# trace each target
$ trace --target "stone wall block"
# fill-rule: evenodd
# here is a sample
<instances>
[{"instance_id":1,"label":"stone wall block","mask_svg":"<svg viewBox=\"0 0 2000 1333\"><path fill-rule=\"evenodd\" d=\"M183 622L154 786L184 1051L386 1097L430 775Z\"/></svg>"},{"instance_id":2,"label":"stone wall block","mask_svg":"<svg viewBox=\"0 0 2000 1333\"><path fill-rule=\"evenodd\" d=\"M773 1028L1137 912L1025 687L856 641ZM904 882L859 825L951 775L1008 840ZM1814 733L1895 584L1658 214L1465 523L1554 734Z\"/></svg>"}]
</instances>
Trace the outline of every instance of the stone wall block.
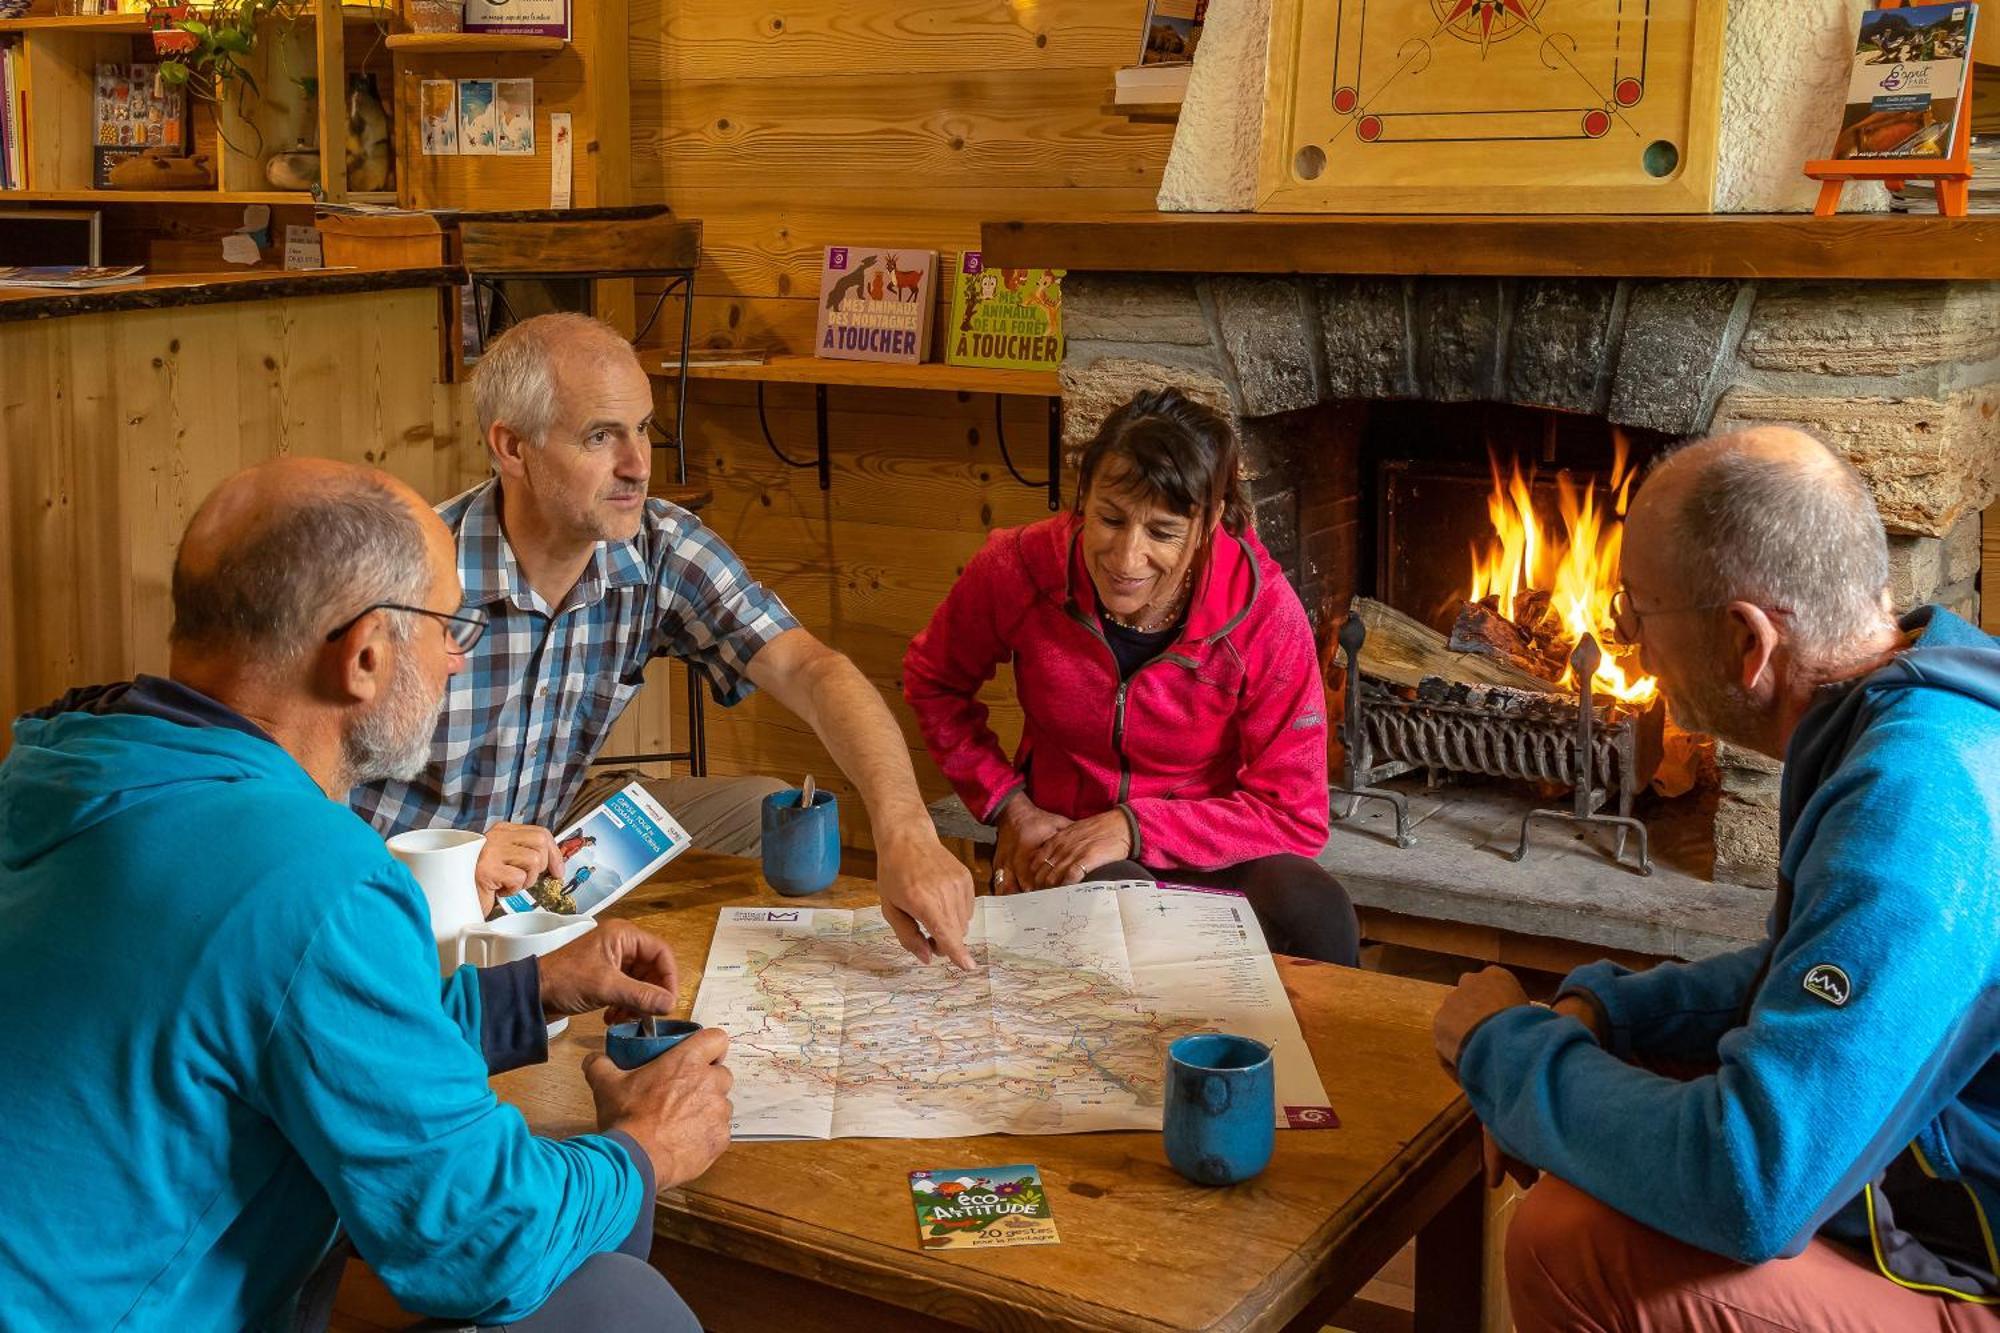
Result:
<instances>
[{"instance_id":1,"label":"stone wall block","mask_svg":"<svg viewBox=\"0 0 2000 1333\"><path fill-rule=\"evenodd\" d=\"M1192 346L1209 345L1211 339L1192 276L1172 275L1159 276L1091 273L1065 277L1062 305L1066 339Z\"/></svg>"},{"instance_id":2,"label":"stone wall block","mask_svg":"<svg viewBox=\"0 0 2000 1333\"><path fill-rule=\"evenodd\" d=\"M1261 416L1308 407L1320 399L1313 372L1314 332L1309 326L1298 287L1289 280L1260 278L1216 278L1212 286L1217 320L1223 346L1236 370L1245 415Z\"/></svg>"},{"instance_id":3,"label":"stone wall block","mask_svg":"<svg viewBox=\"0 0 2000 1333\"><path fill-rule=\"evenodd\" d=\"M1712 429L1719 432L1760 424L1788 424L1802 428L1843 453L1869 483L1885 524L1893 532L1942 538L1963 519L1986 508L2000 483L2000 386L1990 385L1941 398L1821 395L1800 395L1742 385L1729 389L1718 406Z\"/></svg>"},{"instance_id":4,"label":"stone wall block","mask_svg":"<svg viewBox=\"0 0 2000 1333\"><path fill-rule=\"evenodd\" d=\"M1778 880L1779 844L1778 815L1775 811L1725 795L1718 798L1713 827L1715 852L1714 876L1716 880L1755 888L1776 889Z\"/></svg>"},{"instance_id":5,"label":"stone wall block","mask_svg":"<svg viewBox=\"0 0 2000 1333\"><path fill-rule=\"evenodd\" d=\"M1889 587L1892 605L1899 614L1930 601L1940 588L1950 581L1946 575L1945 541L1937 538L1896 535L1889 538Z\"/></svg>"},{"instance_id":6,"label":"stone wall block","mask_svg":"<svg viewBox=\"0 0 2000 1333\"><path fill-rule=\"evenodd\" d=\"M1107 415L1141 389L1175 387L1229 417L1238 411L1227 386L1214 370L1198 364L1158 361L1123 355L1094 357L1081 354L1072 346L1060 369L1063 409L1063 442L1072 454L1090 440Z\"/></svg>"},{"instance_id":7,"label":"stone wall block","mask_svg":"<svg viewBox=\"0 0 2000 1333\"><path fill-rule=\"evenodd\" d=\"M2000 283L1936 282L1895 283L1793 282L1761 285L1741 346L1742 359L1761 369L1840 375L1892 375L1923 366L1980 362L2000 355Z\"/></svg>"},{"instance_id":8,"label":"stone wall block","mask_svg":"<svg viewBox=\"0 0 2000 1333\"><path fill-rule=\"evenodd\" d=\"M1602 414L1605 408L1599 389L1612 343L1614 314L1619 284L1613 281L1565 280L1531 280L1520 285L1509 337L1503 379L1503 395L1512 402L1545 406L1567 411Z\"/></svg>"},{"instance_id":9,"label":"stone wall block","mask_svg":"<svg viewBox=\"0 0 2000 1333\"><path fill-rule=\"evenodd\" d=\"M1965 515L1945 540L1945 582L1955 584L1973 578L1980 572L1982 564L1982 514L1976 512ZM2000 439L1996 439L1993 447L2000 452Z\"/></svg>"},{"instance_id":10,"label":"stone wall block","mask_svg":"<svg viewBox=\"0 0 2000 1333\"><path fill-rule=\"evenodd\" d=\"M1418 395L1438 401L1475 401L1492 399L1496 394L1503 300L1503 281L1491 278L1439 278L1426 281L1418 287L1416 310Z\"/></svg>"},{"instance_id":11,"label":"stone wall block","mask_svg":"<svg viewBox=\"0 0 2000 1333\"><path fill-rule=\"evenodd\" d=\"M1733 281L1703 280L1633 283L1617 369L1606 414L1614 421L1680 434L1699 432L1706 424L1704 410L1723 361L1731 353L1731 318L1740 286Z\"/></svg>"},{"instance_id":12,"label":"stone wall block","mask_svg":"<svg viewBox=\"0 0 2000 1333\"><path fill-rule=\"evenodd\" d=\"M1413 397L1414 390L1409 381L1406 348L1408 333L1403 281L1398 278L1322 278L1315 286L1331 397L1351 399L1385 399Z\"/></svg>"}]
</instances>

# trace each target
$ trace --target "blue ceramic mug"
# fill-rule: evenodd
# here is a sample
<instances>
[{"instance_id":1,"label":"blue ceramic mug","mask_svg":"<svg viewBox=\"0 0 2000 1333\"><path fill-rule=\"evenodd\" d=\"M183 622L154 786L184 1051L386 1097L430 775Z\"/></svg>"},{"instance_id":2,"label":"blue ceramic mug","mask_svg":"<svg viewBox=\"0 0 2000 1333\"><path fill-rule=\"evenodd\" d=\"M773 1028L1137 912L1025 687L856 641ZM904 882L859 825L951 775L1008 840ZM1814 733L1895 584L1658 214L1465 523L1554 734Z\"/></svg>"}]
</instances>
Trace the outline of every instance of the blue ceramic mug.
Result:
<instances>
[{"instance_id":1,"label":"blue ceramic mug","mask_svg":"<svg viewBox=\"0 0 2000 1333\"><path fill-rule=\"evenodd\" d=\"M786 896L804 896L825 890L839 873L840 837L836 799L831 792L816 790L810 807L800 807L801 790L790 789L765 796L761 813L761 851L763 876L773 889Z\"/></svg>"},{"instance_id":2,"label":"blue ceramic mug","mask_svg":"<svg viewBox=\"0 0 2000 1333\"><path fill-rule=\"evenodd\" d=\"M1266 1167L1273 1152L1275 1132L1274 1071L1271 1048L1251 1038L1206 1032L1177 1039L1169 1048L1163 1129L1167 1160L1182 1175L1198 1184L1216 1186L1232 1184L1254 1177Z\"/></svg>"},{"instance_id":3,"label":"blue ceramic mug","mask_svg":"<svg viewBox=\"0 0 2000 1333\"><path fill-rule=\"evenodd\" d=\"M656 1019L651 1034L642 1031L642 1022L635 1021L613 1024L606 1029L605 1052L618 1068L629 1070L645 1064L661 1055L701 1029L701 1025L690 1021Z\"/></svg>"}]
</instances>

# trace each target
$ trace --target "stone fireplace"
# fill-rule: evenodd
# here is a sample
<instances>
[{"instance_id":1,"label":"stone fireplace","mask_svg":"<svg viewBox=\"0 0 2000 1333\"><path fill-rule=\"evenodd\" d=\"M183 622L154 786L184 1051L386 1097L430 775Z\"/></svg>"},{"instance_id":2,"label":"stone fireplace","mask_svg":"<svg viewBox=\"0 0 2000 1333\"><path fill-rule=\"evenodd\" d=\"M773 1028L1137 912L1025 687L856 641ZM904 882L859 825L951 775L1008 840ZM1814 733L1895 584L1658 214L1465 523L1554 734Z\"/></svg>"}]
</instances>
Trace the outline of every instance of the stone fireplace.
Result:
<instances>
[{"instance_id":1,"label":"stone fireplace","mask_svg":"<svg viewBox=\"0 0 2000 1333\"><path fill-rule=\"evenodd\" d=\"M1140 387L1175 384L1231 415L1244 438L1259 529L1329 643L1352 596L1428 585L1422 570L1382 567L1438 545L1428 538L1400 546L1382 533L1384 466L1478 472L1501 447L1528 464L1608 473L1612 440L1625 439L1639 462L1675 440L1766 421L1799 425L1844 453L1869 482L1891 535L1891 596L1899 608L1936 600L1975 620L1980 513L2000 485L2000 283L1674 279L1272 276L1071 272L1064 291L1068 349L1062 372L1066 438L1073 447L1088 437L1106 412ZM1696 832L1673 832L1697 878L1756 889L1775 883L1777 765L1720 745ZM1343 839L1368 836L1336 824L1334 857Z\"/></svg>"}]
</instances>

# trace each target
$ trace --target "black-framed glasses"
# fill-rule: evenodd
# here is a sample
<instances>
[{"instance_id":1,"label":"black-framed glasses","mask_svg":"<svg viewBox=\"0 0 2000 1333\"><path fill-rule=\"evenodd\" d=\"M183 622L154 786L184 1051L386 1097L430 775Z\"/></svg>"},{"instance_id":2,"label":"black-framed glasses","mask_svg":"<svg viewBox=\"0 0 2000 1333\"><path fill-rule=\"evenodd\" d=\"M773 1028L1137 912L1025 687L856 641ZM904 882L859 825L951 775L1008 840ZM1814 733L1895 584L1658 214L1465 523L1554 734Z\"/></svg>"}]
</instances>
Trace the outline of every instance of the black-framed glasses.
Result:
<instances>
[{"instance_id":1,"label":"black-framed glasses","mask_svg":"<svg viewBox=\"0 0 2000 1333\"><path fill-rule=\"evenodd\" d=\"M370 605L326 635L326 642L335 642L364 617L377 610L394 610L417 614L439 621L459 654L469 654L485 632L489 623L485 613L477 611L457 614L441 612L418 606L388 602L379 602Z\"/></svg>"},{"instance_id":2,"label":"black-framed glasses","mask_svg":"<svg viewBox=\"0 0 2000 1333\"><path fill-rule=\"evenodd\" d=\"M1733 602L1707 603L1654 609L1640 612L1633 605L1629 592L1622 586L1613 592L1609 607L1613 632L1620 646L1638 646L1645 618L1676 614L1683 614L1724 609ZM1765 607L1765 611L1771 615L1789 616L1793 611L1784 607Z\"/></svg>"}]
</instances>

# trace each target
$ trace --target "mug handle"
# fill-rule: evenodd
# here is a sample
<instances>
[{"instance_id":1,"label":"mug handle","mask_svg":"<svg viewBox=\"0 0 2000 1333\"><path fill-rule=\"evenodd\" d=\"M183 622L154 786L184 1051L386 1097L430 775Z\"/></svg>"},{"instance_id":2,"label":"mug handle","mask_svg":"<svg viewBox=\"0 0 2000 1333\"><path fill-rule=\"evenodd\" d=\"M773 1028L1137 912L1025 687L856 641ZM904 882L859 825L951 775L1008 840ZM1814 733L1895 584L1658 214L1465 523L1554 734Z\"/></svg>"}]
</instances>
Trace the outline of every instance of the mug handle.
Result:
<instances>
[{"instance_id":1,"label":"mug handle","mask_svg":"<svg viewBox=\"0 0 2000 1333\"><path fill-rule=\"evenodd\" d=\"M1206 1111L1212 1115L1219 1115L1228 1108L1232 1099L1231 1090L1227 1081L1219 1075L1211 1073L1204 1076L1200 1091L1201 1100Z\"/></svg>"}]
</instances>

